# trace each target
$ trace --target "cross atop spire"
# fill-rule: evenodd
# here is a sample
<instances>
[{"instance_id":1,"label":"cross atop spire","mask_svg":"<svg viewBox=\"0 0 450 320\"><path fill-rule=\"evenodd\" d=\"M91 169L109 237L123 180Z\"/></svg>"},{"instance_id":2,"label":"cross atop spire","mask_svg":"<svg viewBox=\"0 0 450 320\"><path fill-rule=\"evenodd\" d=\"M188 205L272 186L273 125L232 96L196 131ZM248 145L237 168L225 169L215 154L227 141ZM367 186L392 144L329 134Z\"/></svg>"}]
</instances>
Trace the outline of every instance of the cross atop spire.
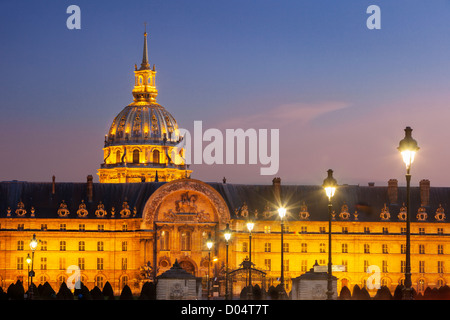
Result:
<instances>
[{"instance_id":1,"label":"cross atop spire","mask_svg":"<svg viewBox=\"0 0 450 320\"><path fill-rule=\"evenodd\" d=\"M144 43L143 56L140 70L150 70L150 65L148 59L147 39L147 35L146 28L147 24L148 23L144 22L145 29L144 36Z\"/></svg>"}]
</instances>

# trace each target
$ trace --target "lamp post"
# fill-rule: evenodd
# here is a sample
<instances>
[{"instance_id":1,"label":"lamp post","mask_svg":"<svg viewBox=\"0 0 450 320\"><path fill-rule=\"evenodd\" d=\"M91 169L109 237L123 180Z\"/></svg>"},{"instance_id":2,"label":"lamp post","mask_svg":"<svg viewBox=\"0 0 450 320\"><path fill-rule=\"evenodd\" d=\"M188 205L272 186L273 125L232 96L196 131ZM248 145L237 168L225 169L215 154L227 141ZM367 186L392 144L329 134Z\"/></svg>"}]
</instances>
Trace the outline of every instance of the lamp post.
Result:
<instances>
[{"instance_id":1,"label":"lamp post","mask_svg":"<svg viewBox=\"0 0 450 320\"><path fill-rule=\"evenodd\" d=\"M229 282L228 273L228 253L229 241L231 237L232 233L229 227L229 226L228 222L226 225L226 229L224 231L224 237L226 241L226 274L225 293L225 300L227 300L229 299L228 286L228 280Z\"/></svg>"},{"instance_id":2,"label":"lamp post","mask_svg":"<svg viewBox=\"0 0 450 320\"><path fill-rule=\"evenodd\" d=\"M249 232L249 282L248 299L251 300L252 300L253 293L252 282L252 271L251 273L252 265L252 231L254 227L254 223L252 220L248 220L247 224L247 228Z\"/></svg>"},{"instance_id":3,"label":"lamp post","mask_svg":"<svg viewBox=\"0 0 450 320\"><path fill-rule=\"evenodd\" d=\"M29 272L29 276L31 280L30 283L29 291L30 299L33 299L34 291L33 278L35 274L34 269L34 253L38 245L38 241L35 234L33 234L33 236L29 243L31 251L32 251L31 264L31 269Z\"/></svg>"},{"instance_id":4,"label":"lamp post","mask_svg":"<svg viewBox=\"0 0 450 320\"><path fill-rule=\"evenodd\" d=\"M210 235L208 239L207 239L206 243L208 250L208 265L207 284L207 299L210 300L210 272L211 254L211 249L213 245L213 241L211 238L211 236Z\"/></svg>"},{"instance_id":5,"label":"lamp post","mask_svg":"<svg viewBox=\"0 0 450 320\"><path fill-rule=\"evenodd\" d=\"M278 292L280 300L284 300L286 297L285 287L284 278L284 226L284 220L283 220L286 214L286 210L283 206L278 209L279 218L280 216L281 226L281 270L280 285L281 287L279 292Z\"/></svg>"},{"instance_id":6,"label":"lamp post","mask_svg":"<svg viewBox=\"0 0 450 320\"><path fill-rule=\"evenodd\" d=\"M328 271L327 292L327 300L332 300L333 295L332 278L332 252L331 229L331 222L332 204L331 200L335 193L337 187L337 183L333 176L333 170L329 169L327 172L328 174L327 178L323 182L323 187L325 191L328 198L328 215L329 220L328 235L329 239L328 252Z\"/></svg>"},{"instance_id":7,"label":"lamp post","mask_svg":"<svg viewBox=\"0 0 450 320\"><path fill-rule=\"evenodd\" d=\"M27 281L28 291L30 287L30 265L32 261L31 257L30 256L28 252L26 259L26 261L28 268L28 274Z\"/></svg>"},{"instance_id":8,"label":"lamp post","mask_svg":"<svg viewBox=\"0 0 450 320\"><path fill-rule=\"evenodd\" d=\"M400 152L402 156L404 162L406 166L406 204L407 208L406 223L406 250L405 281L404 283L405 287L403 293L403 300L412 300L412 292L411 287L412 283L411 278L410 245L410 186L411 176L410 172L411 166L414 161L415 156L416 152L420 149L416 141L412 137L412 130L409 126L404 129L405 133L405 137L399 143L399 147L397 148Z\"/></svg>"}]
</instances>

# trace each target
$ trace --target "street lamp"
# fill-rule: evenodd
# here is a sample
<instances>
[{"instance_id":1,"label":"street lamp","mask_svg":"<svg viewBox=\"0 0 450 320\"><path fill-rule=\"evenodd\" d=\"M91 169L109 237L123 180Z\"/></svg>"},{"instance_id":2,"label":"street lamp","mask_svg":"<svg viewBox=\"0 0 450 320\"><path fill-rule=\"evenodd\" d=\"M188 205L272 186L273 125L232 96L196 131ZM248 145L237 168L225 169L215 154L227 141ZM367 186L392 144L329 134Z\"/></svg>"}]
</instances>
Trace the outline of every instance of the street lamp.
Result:
<instances>
[{"instance_id":1,"label":"street lamp","mask_svg":"<svg viewBox=\"0 0 450 320\"><path fill-rule=\"evenodd\" d=\"M28 289L29 291L30 285L30 265L32 261L32 260L30 256L28 252L26 259L26 261L28 268L28 275L27 279Z\"/></svg>"},{"instance_id":2,"label":"street lamp","mask_svg":"<svg viewBox=\"0 0 450 320\"><path fill-rule=\"evenodd\" d=\"M34 253L38 245L38 241L35 234L33 234L33 236L29 243L31 251L32 251L31 264L31 269L29 272L29 276L31 280L30 283L29 291L30 299L32 299L34 294L34 291L33 278L35 274L34 269ZM29 261L27 256L27 263Z\"/></svg>"},{"instance_id":3,"label":"street lamp","mask_svg":"<svg viewBox=\"0 0 450 320\"><path fill-rule=\"evenodd\" d=\"M414 161L415 155L420 148L418 146L417 141L412 138L412 130L409 126L404 129L405 133L405 138L400 141L398 149L402 156L404 162L406 166L406 181L407 185L406 190L406 205L407 209L406 222L406 252L405 281L404 283L405 287L403 293L403 300L412 300L412 292L411 288L412 284L411 279L411 272L410 249L410 186L411 176L410 172L411 166Z\"/></svg>"},{"instance_id":4,"label":"street lamp","mask_svg":"<svg viewBox=\"0 0 450 320\"><path fill-rule=\"evenodd\" d=\"M286 296L284 278L284 235L284 220L283 220L286 215L286 210L283 206L278 209L279 218L280 216L281 226L281 270L280 285L281 287L279 292L278 292L280 300L284 300Z\"/></svg>"},{"instance_id":5,"label":"street lamp","mask_svg":"<svg viewBox=\"0 0 450 320\"><path fill-rule=\"evenodd\" d=\"M332 204L331 200L335 193L337 186L337 181L333 177L333 170L329 169L327 172L328 174L327 178L323 182L323 187L328 198L328 213L329 223L328 234L329 238L328 259L328 272L327 295L327 300L332 300L333 295L332 278L332 253L331 230L331 222Z\"/></svg>"},{"instance_id":6,"label":"street lamp","mask_svg":"<svg viewBox=\"0 0 450 320\"><path fill-rule=\"evenodd\" d=\"M229 225L227 222L224 232L224 237L226 241L226 274L225 293L225 300L227 300L229 299L228 286L228 280L229 282L228 275L228 253L229 241L231 237L232 233L231 228L230 230Z\"/></svg>"},{"instance_id":7,"label":"street lamp","mask_svg":"<svg viewBox=\"0 0 450 320\"><path fill-rule=\"evenodd\" d=\"M206 245L208 249L208 265L207 284L207 298L209 301L210 297L210 271L211 253L211 249L214 243L210 235L206 242Z\"/></svg>"},{"instance_id":8,"label":"street lamp","mask_svg":"<svg viewBox=\"0 0 450 320\"><path fill-rule=\"evenodd\" d=\"M252 220L248 220L247 223L247 228L249 232L249 282L248 299L251 300L252 300L253 293L252 282L252 271L251 273L252 265L252 231L254 227L254 223Z\"/></svg>"}]
</instances>

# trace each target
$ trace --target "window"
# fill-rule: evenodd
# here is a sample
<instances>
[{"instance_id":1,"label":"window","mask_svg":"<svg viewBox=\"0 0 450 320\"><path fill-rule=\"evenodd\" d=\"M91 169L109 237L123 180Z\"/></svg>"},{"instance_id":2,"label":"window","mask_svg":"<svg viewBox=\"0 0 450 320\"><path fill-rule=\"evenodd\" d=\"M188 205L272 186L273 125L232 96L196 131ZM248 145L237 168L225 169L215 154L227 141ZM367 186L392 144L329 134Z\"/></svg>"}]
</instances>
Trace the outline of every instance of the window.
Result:
<instances>
[{"instance_id":1,"label":"window","mask_svg":"<svg viewBox=\"0 0 450 320\"><path fill-rule=\"evenodd\" d=\"M24 258L22 257L17 257L17 270L23 270L23 264Z\"/></svg>"},{"instance_id":2,"label":"window","mask_svg":"<svg viewBox=\"0 0 450 320\"><path fill-rule=\"evenodd\" d=\"M41 224L41 231L46 231L47 229L47 224Z\"/></svg>"},{"instance_id":3,"label":"window","mask_svg":"<svg viewBox=\"0 0 450 320\"><path fill-rule=\"evenodd\" d=\"M283 243L283 252L289 252L289 243Z\"/></svg>"},{"instance_id":4,"label":"window","mask_svg":"<svg viewBox=\"0 0 450 320\"><path fill-rule=\"evenodd\" d=\"M364 227L364 233L368 234L369 232L370 234L370 228L368 227Z\"/></svg>"},{"instance_id":5,"label":"window","mask_svg":"<svg viewBox=\"0 0 450 320\"><path fill-rule=\"evenodd\" d=\"M121 161L121 154L120 150L117 150L116 153L116 163L120 163Z\"/></svg>"},{"instance_id":6,"label":"window","mask_svg":"<svg viewBox=\"0 0 450 320\"><path fill-rule=\"evenodd\" d=\"M389 232L387 227L383 227L382 229L382 233L384 234L388 234Z\"/></svg>"},{"instance_id":7,"label":"window","mask_svg":"<svg viewBox=\"0 0 450 320\"><path fill-rule=\"evenodd\" d=\"M425 261L419 261L419 273L425 273Z\"/></svg>"},{"instance_id":8,"label":"window","mask_svg":"<svg viewBox=\"0 0 450 320\"><path fill-rule=\"evenodd\" d=\"M420 235L424 235L425 233L425 228L421 227L419 229L419 233Z\"/></svg>"},{"instance_id":9,"label":"window","mask_svg":"<svg viewBox=\"0 0 450 320\"><path fill-rule=\"evenodd\" d=\"M79 258L78 259L78 266L80 270L85 270L85 258L81 257Z\"/></svg>"},{"instance_id":10,"label":"window","mask_svg":"<svg viewBox=\"0 0 450 320\"><path fill-rule=\"evenodd\" d=\"M152 154L153 162L154 163L160 163L160 154L159 150L154 150Z\"/></svg>"},{"instance_id":11,"label":"window","mask_svg":"<svg viewBox=\"0 0 450 320\"><path fill-rule=\"evenodd\" d=\"M366 254L370 253L370 245L368 244L364 244L364 253L368 253Z\"/></svg>"},{"instance_id":12,"label":"window","mask_svg":"<svg viewBox=\"0 0 450 320\"><path fill-rule=\"evenodd\" d=\"M184 251L190 251L191 249L191 232L189 231L182 231L181 234L181 250Z\"/></svg>"},{"instance_id":13,"label":"window","mask_svg":"<svg viewBox=\"0 0 450 320\"><path fill-rule=\"evenodd\" d=\"M283 264L283 270L288 272L289 270L289 260L284 260L283 262L284 266Z\"/></svg>"},{"instance_id":14,"label":"window","mask_svg":"<svg viewBox=\"0 0 450 320\"><path fill-rule=\"evenodd\" d=\"M444 252L443 245L441 244L438 245L438 251L437 249L438 253L439 254L444 254Z\"/></svg>"},{"instance_id":15,"label":"window","mask_svg":"<svg viewBox=\"0 0 450 320\"><path fill-rule=\"evenodd\" d=\"M440 273L444 273L444 261L438 261L438 266L437 270L439 270L436 272Z\"/></svg>"},{"instance_id":16,"label":"window","mask_svg":"<svg viewBox=\"0 0 450 320\"><path fill-rule=\"evenodd\" d=\"M419 247L419 254L425 254L425 246L422 244L420 244Z\"/></svg>"},{"instance_id":17,"label":"window","mask_svg":"<svg viewBox=\"0 0 450 320\"><path fill-rule=\"evenodd\" d=\"M65 258L61 257L59 259L59 270L66 270L66 264L65 260L66 262Z\"/></svg>"},{"instance_id":18,"label":"window","mask_svg":"<svg viewBox=\"0 0 450 320\"><path fill-rule=\"evenodd\" d=\"M301 252L303 253L307 253L307 243L302 243L301 246Z\"/></svg>"},{"instance_id":19,"label":"window","mask_svg":"<svg viewBox=\"0 0 450 320\"><path fill-rule=\"evenodd\" d=\"M271 271L271 259L266 259L264 260L265 270L267 271Z\"/></svg>"},{"instance_id":20,"label":"window","mask_svg":"<svg viewBox=\"0 0 450 320\"><path fill-rule=\"evenodd\" d=\"M343 270L347 271L348 269L348 261L346 260L342 260L342 265L343 265L345 269Z\"/></svg>"},{"instance_id":21,"label":"window","mask_svg":"<svg viewBox=\"0 0 450 320\"><path fill-rule=\"evenodd\" d=\"M97 270L103 270L103 258L97 258Z\"/></svg>"},{"instance_id":22,"label":"window","mask_svg":"<svg viewBox=\"0 0 450 320\"><path fill-rule=\"evenodd\" d=\"M364 268L363 272L367 272L367 270L369 266L369 261L368 260L364 260Z\"/></svg>"},{"instance_id":23,"label":"window","mask_svg":"<svg viewBox=\"0 0 450 320\"><path fill-rule=\"evenodd\" d=\"M169 232L164 230L162 230L160 236L160 250L164 251L169 250Z\"/></svg>"},{"instance_id":24,"label":"window","mask_svg":"<svg viewBox=\"0 0 450 320\"><path fill-rule=\"evenodd\" d=\"M289 226L288 226L284 224L283 225L283 233L289 233Z\"/></svg>"},{"instance_id":25,"label":"window","mask_svg":"<svg viewBox=\"0 0 450 320\"><path fill-rule=\"evenodd\" d=\"M21 251L24 250L24 241L20 240L17 242L17 250Z\"/></svg>"},{"instance_id":26,"label":"window","mask_svg":"<svg viewBox=\"0 0 450 320\"><path fill-rule=\"evenodd\" d=\"M66 229L66 224L60 224L60 231L65 231Z\"/></svg>"},{"instance_id":27,"label":"window","mask_svg":"<svg viewBox=\"0 0 450 320\"><path fill-rule=\"evenodd\" d=\"M401 246L401 254L406 254L406 246L407 245L403 244Z\"/></svg>"},{"instance_id":28,"label":"window","mask_svg":"<svg viewBox=\"0 0 450 320\"><path fill-rule=\"evenodd\" d=\"M348 253L348 245L345 243L343 243L342 246L342 253Z\"/></svg>"},{"instance_id":29,"label":"window","mask_svg":"<svg viewBox=\"0 0 450 320\"><path fill-rule=\"evenodd\" d=\"M247 242L243 242L242 245L242 251L244 252L248 252L248 243Z\"/></svg>"},{"instance_id":30,"label":"window","mask_svg":"<svg viewBox=\"0 0 450 320\"><path fill-rule=\"evenodd\" d=\"M122 251L127 251L127 241L122 241Z\"/></svg>"},{"instance_id":31,"label":"window","mask_svg":"<svg viewBox=\"0 0 450 320\"><path fill-rule=\"evenodd\" d=\"M41 242L40 240L40 247L41 251L47 251L47 241L42 240Z\"/></svg>"},{"instance_id":32,"label":"window","mask_svg":"<svg viewBox=\"0 0 450 320\"><path fill-rule=\"evenodd\" d=\"M308 271L307 268L308 267L307 262L309 261L305 260L302 260L301 265L301 272L306 272Z\"/></svg>"},{"instance_id":33,"label":"window","mask_svg":"<svg viewBox=\"0 0 450 320\"><path fill-rule=\"evenodd\" d=\"M41 257L41 266L40 264L41 270L47 270L47 257Z\"/></svg>"},{"instance_id":34,"label":"window","mask_svg":"<svg viewBox=\"0 0 450 320\"><path fill-rule=\"evenodd\" d=\"M264 233L268 233L267 234L271 232L271 227L269 226L264 226Z\"/></svg>"},{"instance_id":35,"label":"window","mask_svg":"<svg viewBox=\"0 0 450 320\"><path fill-rule=\"evenodd\" d=\"M444 229L442 228L437 228L437 234L439 235L443 235L444 233Z\"/></svg>"},{"instance_id":36,"label":"window","mask_svg":"<svg viewBox=\"0 0 450 320\"><path fill-rule=\"evenodd\" d=\"M326 244L324 243L320 243L319 248L320 253L325 253L326 251Z\"/></svg>"},{"instance_id":37,"label":"window","mask_svg":"<svg viewBox=\"0 0 450 320\"><path fill-rule=\"evenodd\" d=\"M18 232L19 231L23 231L24 229L24 224L18 224L17 227Z\"/></svg>"},{"instance_id":38,"label":"window","mask_svg":"<svg viewBox=\"0 0 450 320\"><path fill-rule=\"evenodd\" d=\"M134 149L136 150L133 150L133 163L139 163L140 161L140 151L138 149Z\"/></svg>"},{"instance_id":39,"label":"window","mask_svg":"<svg viewBox=\"0 0 450 320\"><path fill-rule=\"evenodd\" d=\"M78 247L79 251L85 251L85 243L84 241L80 241Z\"/></svg>"},{"instance_id":40,"label":"window","mask_svg":"<svg viewBox=\"0 0 450 320\"><path fill-rule=\"evenodd\" d=\"M388 254L388 245L387 244L383 244L382 247L382 253L384 254Z\"/></svg>"},{"instance_id":41,"label":"window","mask_svg":"<svg viewBox=\"0 0 450 320\"><path fill-rule=\"evenodd\" d=\"M406 271L406 261L402 260L401 263L401 268L400 272L404 274Z\"/></svg>"},{"instance_id":42,"label":"window","mask_svg":"<svg viewBox=\"0 0 450 320\"><path fill-rule=\"evenodd\" d=\"M307 226L301 226L301 233L307 233Z\"/></svg>"},{"instance_id":43,"label":"window","mask_svg":"<svg viewBox=\"0 0 450 320\"><path fill-rule=\"evenodd\" d=\"M271 243L265 243L265 247L264 251L267 252L271 252Z\"/></svg>"},{"instance_id":44,"label":"window","mask_svg":"<svg viewBox=\"0 0 450 320\"><path fill-rule=\"evenodd\" d=\"M319 232L322 233L326 233L326 228L324 227L319 227Z\"/></svg>"},{"instance_id":45,"label":"window","mask_svg":"<svg viewBox=\"0 0 450 320\"><path fill-rule=\"evenodd\" d=\"M98 227L98 231L104 231L104 225L103 224L99 224Z\"/></svg>"},{"instance_id":46,"label":"window","mask_svg":"<svg viewBox=\"0 0 450 320\"><path fill-rule=\"evenodd\" d=\"M97 276L95 279L95 282L97 287L102 290L104 285L104 280L103 276L99 276L101 275Z\"/></svg>"},{"instance_id":47,"label":"window","mask_svg":"<svg viewBox=\"0 0 450 320\"><path fill-rule=\"evenodd\" d=\"M401 229L401 234L406 234L406 229L407 228L403 227Z\"/></svg>"},{"instance_id":48,"label":"window","mask_svg":"<svg viewBox=\"0 0 450 320\"><path fill-rule=\"evenodd\" d=\"M128 225L127 224L123 224L122 227L122 231L128 231Z\"/></svg>"},{"instance_id":49,"label":"window","mask_svg":"<svg viewBox=\"0 0 450 320\"><path fill-rule=\"evenodd\" d=\"M387 273L388 271L388 265L386 260L383 260L382 263L382 271L383 273Z\"/></svg>"},{"instance_id":50,"label":"window","mask_svg":"<svg viewBox=\"0 0 450 320\"><path fill-rule=\"evenodd\" d=\"M60 241L60 251L66 251L66 241Z\"/></svg>"},{"instance_id":51,"label":"window","mask_svg":"<svg viewBox=\"0 0 450 320\"><path fill-rule=\"evenodd\" d=\"M342 227L342 233L347 234L348 234L348 227Z\"/></svg>"},{"instance_id":52,"label":"window","mask_svg":"<svg viewBox=\"0 0 450 320\"><path fill-rule=\"evenodd\" d=\"M98 241L97 244L97 251L104 251L104 242L102 241Z\"/></svg>"},{"instance_id":53,"label":"window","mask_svg":"<svg viewBox=\"0 0 450 320\"><path fill-rule=\"evenodd\" d=\"M122 262L121 267L122 265L122 270L127 270L127 258L122 258Z\"/></svg>"},{"instance_id":54,"label":"window","mask_svg":"<svg viewBox=\"0 0 450 320\"><path fill-rule=\"evenodd\" d=\"M85 224L79 224L79 231L85 231Z\"/></svg>"}]
</instances>

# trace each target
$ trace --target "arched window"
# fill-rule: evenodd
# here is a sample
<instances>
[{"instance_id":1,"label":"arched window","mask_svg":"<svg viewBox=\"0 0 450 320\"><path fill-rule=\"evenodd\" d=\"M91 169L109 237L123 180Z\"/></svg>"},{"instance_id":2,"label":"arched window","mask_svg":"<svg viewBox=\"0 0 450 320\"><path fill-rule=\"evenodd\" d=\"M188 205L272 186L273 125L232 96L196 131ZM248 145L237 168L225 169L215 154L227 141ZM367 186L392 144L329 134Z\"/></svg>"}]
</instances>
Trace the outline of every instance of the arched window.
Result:
<instances>
[{"instance_id":1,"label":"arched window","mask_svg":"<svg viewBox=\"0 0 450 320\"><path fill-rule=\"evenodd\" d=\"M98 275L95 279L95 285L101 290L103 289L104 283L104 277L100 275Z\"/></svg>"},{"instance_id":2,"label":"arched window","mask_svg":"<svg viewBox=\"0 0 450 320\"><path fill-rule=\"evenodd\" d=\"M123 289L126 284L127 286L128 282L128 277L129 276L125 275L121 277L120 280L120 288Z\"/></svg>"},{"instance_id":3,"label":"arched window","mask_svg":"<svg viewBox=\"0 0 450 320\"><path fill-rule=\"evenodd\" d=\"M120 163L121 161L121 154L120 150L117 150L116 155L116 163Z\"/></svg>"},{"instance_id":4,"label":"arched window","mask_svg":"<svg viewBox=\"0 0 450 320\"><path fill-rule=\"evenodd\" d=\"M153 163L160 163L160 154L159 150L154 150L153 153Z\"/></svg>"},{"instance_id":5,"label":"arched window","mask_svg":"<svg viewBox=\"0 0 450 320\"><path fill-rule=\"evenodd\" d=\"M138 149L134 149L136 150L133 150L133 163L139 163L140 161L140 151Z\"/></svg>"}]
</instances>

